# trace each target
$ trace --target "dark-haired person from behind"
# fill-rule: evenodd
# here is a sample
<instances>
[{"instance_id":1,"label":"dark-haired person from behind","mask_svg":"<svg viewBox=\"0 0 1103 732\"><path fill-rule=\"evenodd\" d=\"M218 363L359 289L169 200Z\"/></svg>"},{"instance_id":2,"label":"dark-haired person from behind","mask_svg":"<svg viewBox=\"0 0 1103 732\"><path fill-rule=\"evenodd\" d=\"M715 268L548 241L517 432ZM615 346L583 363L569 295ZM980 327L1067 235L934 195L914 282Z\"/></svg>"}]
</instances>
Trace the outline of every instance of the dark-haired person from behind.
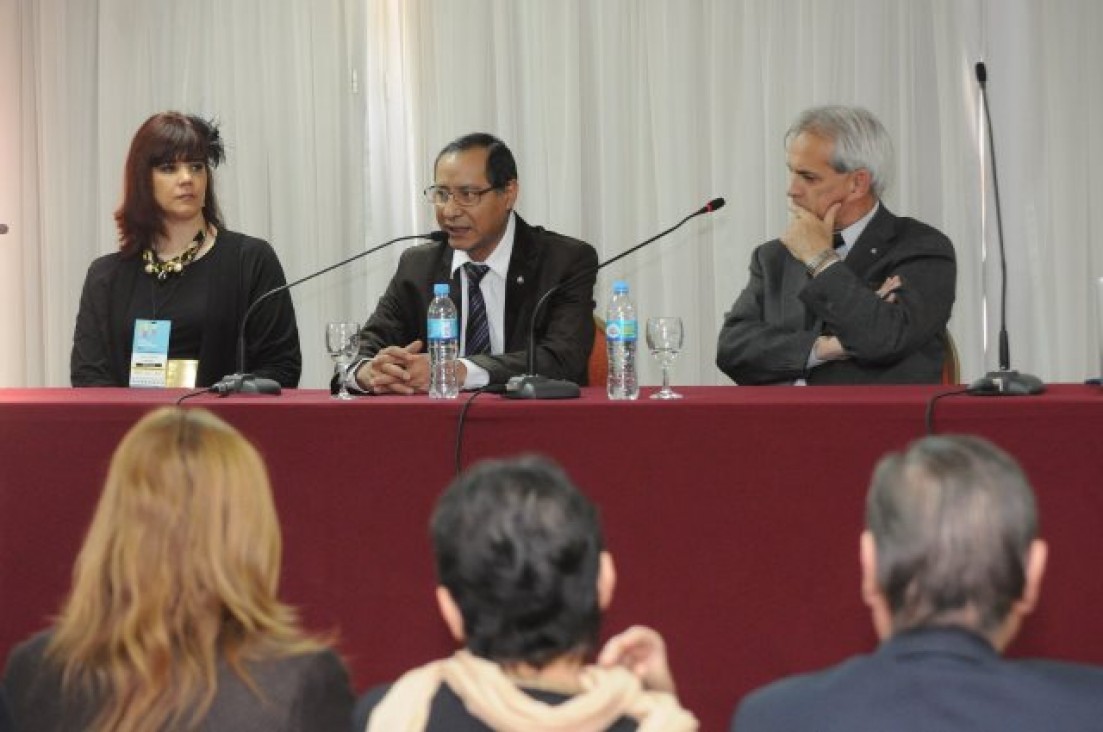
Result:
<instances>
[{"instance_id":1,"label":"dark-haired person from behind","mask_svg":"<svg viewBox=\"0 0 1103 732\"><path fill-rule=\"evenodd\" d=\"M587 665L586 658L598 642L602 612L611 600L615 579L612 558L604 550L597 510L554 464L537 457L480 463L461 475L438 501L430 523L439 583L437 599L442 617L455 638L466 646L448 659L433 662L405 674L394 684L369 691L358 704L354 727L359 732L463 732L512 731L571 732L582 730L681 732L697 729L696 719L677 704L661 638L648 628L635 627L611 640L601 655L602 666Z\"/></svg>"},{"instance_id":2,"label":"dark-haired person from behind","mask_svg":"<svg viewBox=\"0 0 1103 732\"><path fill-rule=\"evenodd\" d=\"M167 386L207 387L240 368L238 361L239 332L246 309L262 294L286 283L283 270L273 249L267 242L225 228L215 193L213 171L224 159L224 146L215 124L193 115L165 111L149 118L134 135L125 165L123 202L114 215L119 233L119 251L96 258L87 272L76 322L70 368L72 386L128 386L131 382L132 347L139 328L149 321L169 322ZM299 338L291 296L283 293L263 303L250 317L244 334L245 370L290 388L298 385L301 369Z\"/></svg>"},{"instance_id":3,"label":"dark-haired person from behind","mask_svg":"<svg viewBox=\"0 0 1103 732\"><path fill-rule=\"evenodd\" d=\"M75 565L71 589L53 626L14 648L8 660L2 683L18 732L131 732L191 730L210 732L347 732L353 701L345 666L325 641L303 632L295 610L278 599L282 537L266 469L257 451L232 427L205 410L164 407L145 416L127 433L112 458L107 478Z\"/></svg>"},{"instance_id":4,"label":"dark-haired person from behind","mask_svg":"<svg viewBox=\"0 0 1103 732\"><path fill-rule=\"evenodd\" d=\"M752 693L741 703L732 724L733 732L848 732L867 730L961 732L1098 732L1103 729L1103 668L1053 661L1004 659L1002 655L1038 601L1047 555L1046 545L1039 537L1035 496L1023 472L1011 457L988 442L974 437L938 436L916 441L902 454L890 454L876 467L866 505L866 529L859 540L863 599L871 610L873 625L883 642L873 654L854 657L828 670L783 680Z\"/></svg>"}]
</instances>

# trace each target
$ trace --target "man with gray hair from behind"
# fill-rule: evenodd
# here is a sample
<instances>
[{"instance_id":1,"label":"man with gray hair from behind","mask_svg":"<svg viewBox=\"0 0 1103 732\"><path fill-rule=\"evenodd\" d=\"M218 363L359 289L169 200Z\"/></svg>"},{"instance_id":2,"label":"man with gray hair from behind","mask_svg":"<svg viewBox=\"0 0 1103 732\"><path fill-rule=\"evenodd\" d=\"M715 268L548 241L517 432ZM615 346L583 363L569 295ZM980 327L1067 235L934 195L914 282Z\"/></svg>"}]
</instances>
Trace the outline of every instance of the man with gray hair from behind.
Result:
<instances>
[{"instance_id":1,"label":"man with gray hair from behind","mask_svg":"<svg viewBox=\"0 0 1103 732\"><path fill-rule=\"evenodd\" d=\"M978 437L940 436L917 440L903 453L888 454L876 467L867 499L866 528L860 539L863 599L870 609L875 630L883 642L873 654L855 657L825 671L782 680L750 694L741 703L732 722L732 732L842 731L847 730L1014 732L1103 730L1103 668L1054 661L1005 659L1001 656L1037 603L1047 556L1047 546L1038 536L1038 518L1033 490L1017 463L1005 452Z\"/></svg>"}]
</instances>

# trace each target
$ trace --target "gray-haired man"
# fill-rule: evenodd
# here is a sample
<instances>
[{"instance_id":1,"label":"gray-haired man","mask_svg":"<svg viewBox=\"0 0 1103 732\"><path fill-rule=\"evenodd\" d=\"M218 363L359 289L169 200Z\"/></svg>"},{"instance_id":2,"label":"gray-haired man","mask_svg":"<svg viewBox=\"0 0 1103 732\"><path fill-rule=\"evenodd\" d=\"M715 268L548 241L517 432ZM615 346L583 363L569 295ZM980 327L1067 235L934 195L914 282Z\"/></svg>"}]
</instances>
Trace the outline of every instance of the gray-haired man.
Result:
<instances>
[{"instance_id":1,"label":"gray-haired man","mask_svg":"<svg viewBox=\"0 0 1103 732\"><path fill-rule=\"evenodd\" d=\"M1011 732L1103 730L1103 668L1047 661L1009 661L1000 656L1037 603L1047 558L1046 544L1039 538L1035 499L1027 479L1012 458L991 444L975 437L930 437L914 443L905 453L888 455L876 468L867 501L866 529L861 536L862 593L883 644L871 655L855 657L825 671L784 680L749 695L741 704L732 723L733 732L853 731L857 730Z\"/></svg>"}]
</instances>

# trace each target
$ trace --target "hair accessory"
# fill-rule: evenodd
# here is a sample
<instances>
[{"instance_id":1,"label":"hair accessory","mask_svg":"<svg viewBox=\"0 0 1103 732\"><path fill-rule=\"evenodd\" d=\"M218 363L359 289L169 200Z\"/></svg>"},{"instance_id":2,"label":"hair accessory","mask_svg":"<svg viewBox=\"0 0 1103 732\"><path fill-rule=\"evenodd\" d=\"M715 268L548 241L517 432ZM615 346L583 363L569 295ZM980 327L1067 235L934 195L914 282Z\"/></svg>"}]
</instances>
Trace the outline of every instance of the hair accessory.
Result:
<instances>
[{"instance_id":1,"label":"hair accessory","mask_svg":"<svg viewBox=\"0 0 1103 732\"><path fill-rule=\"evenodd\" d=\"M191 245L179 255L168 260L162 261L158 259L152 248L146 248L143 252L142 257L145 264L144 269L146 273L156 276L159 281L164 281L170 275L178 275L195 259L206 238L205 232L201 229L193 239Z\"/></svg>"}]
</instances>

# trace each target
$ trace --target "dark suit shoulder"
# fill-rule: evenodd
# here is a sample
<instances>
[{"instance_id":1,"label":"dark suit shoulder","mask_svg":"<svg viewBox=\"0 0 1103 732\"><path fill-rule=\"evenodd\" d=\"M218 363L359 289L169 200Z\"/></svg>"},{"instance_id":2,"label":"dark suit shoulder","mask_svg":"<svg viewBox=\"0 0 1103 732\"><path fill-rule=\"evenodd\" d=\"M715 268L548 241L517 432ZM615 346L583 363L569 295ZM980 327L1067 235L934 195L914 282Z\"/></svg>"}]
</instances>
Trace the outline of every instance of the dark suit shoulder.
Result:
<instances>
[{"instance_id":1,"label":"dark suit shoulder","mask_svg":"<svg viewBox=\"0 0 1103 732\"><path fill-rule=\"evenodd\" d=\"M868 660L868 656L860 656L821 671L799 674L776 681L751 692L740 701L733 716L731 730L766 730L775 731L815 729L814 721L825 713L820 702L833 698L832 689L849 678L855 673L859 673Z\"/></svg>"},{"instance_id":2,"label":"dark suit shoulder","mask_svg":"<svg viewBox=\"0 0 1103 732\"><path fill-rule=\"evenodd\" d=\"M593 247L585 241L553 231L547 229L541 226L535 226L530 228L535 239L541 242L573 248L585 248L592 249Z\"/></svg>"},{"instance_id":3,"label":"dark suit shoulder","mask_svg":"<svg viewBox=\"0 0 1103 732\"><path fill-rule=\"evenodd\" d=\"M450 247L446 244L437 242L425 242L407 247L400 255L401 259L425 260L438 259L446 254L450 255L452 251Z\"/></svg>"},{"instance_id":4,"label":"dark suit shoulder","mask_svg":"<svg viewBox=\"0 0 1103 732\"><path fill-rule=\"evenodd\" d=\"M1055 694L1066 695L1073 698L1093 699L1101 716L1101 729L1103 729L1103 667L1093 665L1042 659L1026 659L1005 662L1009 672L1021 675L1040 685L1051 687Z\"/></svg>"},{"instance_id":5,"label":"dark suit shoulder","mask_svg":"<svg viewBox=\"0 0 1103 732\"><path fill-rule=\"evenodd\" d=\"M866 230L880 236L892 243L906 244L910 251L947 256L953 259L955 255L953 246L950 240L943 232L931 225L915 218L896 216L882 207Z\"/></svg>"},{"instance_id":6,"label":"dark suit shoulder","mask_svg":"<svg viewBox=\"0 0 1103 732\"><path fill-rule=\"evenodd\" d=\"M752 257L764 261L774 261L792 257L789 251L779 239L773 239L757 246L752 253Z\"/></svg>"},{"instance_id":7,"label":"dark suit shoulder","mask_svg":"<svg viewBox=\"0 0 1103 732\"><path fill-rule=\"evenodd\" d=\"M1048 661L1007 661L990 649L980 650L963 642L902 646L891 641L873 654L856 657L820 672L790 677L750 693L738 706L731 727L739 732L816 730L826 732L860 729L892 729L896 732L913 732L936 729L942 732L1030 732L1041 729L1059 729L1071 732L1103 730L1103 668Z\"/></svg>"},{"instance_id":8,"label":"dark suit shoulder","mask_svg":"<svg viewBox=\"0 0 1103 732\"><path fill-rule=\"evenodd\" d=\"M898 216L890 214L891 220L898 231L904 233L919 235L924 235L949 240L939 229L921 220L905 216Z\"/></svg>"},{"instance_id":9,"label":"dark suit shoulder","mask_svg":"<svg viewBox=\"0 0 1103 732\"><path fill-rule=\"evenodd\" d=\"M589 244L579 239L555 232L544 227L531 225L524 221L520 216L516 216L516 227L515 240L522 243L522 246L526 245L559 247L565 250L588 251L594 252L596 258L596 250Z\"/></svg>"}]
</instances>

